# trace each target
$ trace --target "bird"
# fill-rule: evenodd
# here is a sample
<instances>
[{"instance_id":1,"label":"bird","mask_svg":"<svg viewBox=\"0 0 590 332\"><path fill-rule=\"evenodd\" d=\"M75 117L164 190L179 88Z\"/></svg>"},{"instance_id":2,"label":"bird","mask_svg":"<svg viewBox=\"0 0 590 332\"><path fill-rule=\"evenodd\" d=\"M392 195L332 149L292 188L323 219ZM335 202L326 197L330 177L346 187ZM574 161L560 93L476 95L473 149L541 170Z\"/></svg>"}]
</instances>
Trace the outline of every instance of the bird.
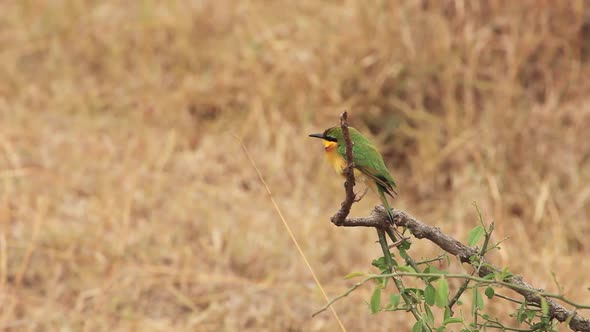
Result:
<instances>
[{"instance_id":1,"label":"bird","mask_svg":"<svg viewBox=\"0 0 590 332\"><path fill-rule=\"evenodd\" d=\"M354 174L355 178L363 182L377 194L386 210L391 223L393 223L393 215L386 196L387 194L393 199L397 194L396 190L397 186L385 164L383 158L374 145L363 135L359 131L352 127L348 127L350 139L353 145L352 151L354 166ZM324 147L326 159L338 175L345 177L344 170L347 165L346 158L346 145L342 128L340 127L333 127L326 129L323 133L315 134L310 134L309 137L322 139Z\"/></svg>"}]
</instances>

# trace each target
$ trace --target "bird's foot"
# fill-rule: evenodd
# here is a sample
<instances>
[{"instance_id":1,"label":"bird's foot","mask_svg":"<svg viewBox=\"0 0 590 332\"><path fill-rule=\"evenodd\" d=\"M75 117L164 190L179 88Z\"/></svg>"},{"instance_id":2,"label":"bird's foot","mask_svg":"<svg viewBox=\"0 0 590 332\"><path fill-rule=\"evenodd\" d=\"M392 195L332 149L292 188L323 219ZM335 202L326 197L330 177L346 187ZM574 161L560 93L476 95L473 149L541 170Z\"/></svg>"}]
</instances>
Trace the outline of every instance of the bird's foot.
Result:
<instances>
[{"instance_id":1,"label":"bird's foot","mask_svg":"<svg viewBox=\"0 0 590 332\"><path fill-rule=\"evenodd\" d=\"M366 194L368 190L368 187L366 187L362 194L359 198L355 198L354 203L355 201L355 203L360 201ZM357 194L359 193L355 193L355 197Z\"/></svg>"}]
</instances>

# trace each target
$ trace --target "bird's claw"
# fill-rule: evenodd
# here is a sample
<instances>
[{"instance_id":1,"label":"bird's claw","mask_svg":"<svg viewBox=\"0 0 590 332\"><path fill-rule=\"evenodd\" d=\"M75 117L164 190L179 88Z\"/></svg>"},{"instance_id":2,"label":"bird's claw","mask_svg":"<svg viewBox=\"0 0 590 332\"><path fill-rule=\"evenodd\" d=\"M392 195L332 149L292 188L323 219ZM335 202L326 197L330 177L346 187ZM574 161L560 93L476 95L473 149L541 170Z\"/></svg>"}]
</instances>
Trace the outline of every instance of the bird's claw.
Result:
<instances>
[{"instance_id":1,"label":"bird's claw","mask_svg":"<svg viewBox=\"0 0 590 332\"><path fill-rule=\"evenodd\" d=\"M368 187L366 187L362 194L359 198L355 198L354 201L355 203L360 201L366 194L368 190ZM355 193L355 197L357 194L359 193Z\"/></svg>"}]
</instances>

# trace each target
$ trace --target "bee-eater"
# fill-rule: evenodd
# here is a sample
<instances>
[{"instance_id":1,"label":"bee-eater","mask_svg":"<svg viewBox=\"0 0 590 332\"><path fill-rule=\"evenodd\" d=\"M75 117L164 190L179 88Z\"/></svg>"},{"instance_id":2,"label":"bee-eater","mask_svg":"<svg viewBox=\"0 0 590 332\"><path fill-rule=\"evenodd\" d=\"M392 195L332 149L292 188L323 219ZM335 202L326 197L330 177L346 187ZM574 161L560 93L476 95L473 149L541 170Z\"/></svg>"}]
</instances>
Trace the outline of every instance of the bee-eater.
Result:
<instances>
[{"instance_id":1,"label":"bee-eater","mask_svg":"<svg viewBox=\"0 0 590 332\"><path fill-rule=\"evenodd\" d=\"M393 218L390 206L386 198L385 193L392 197L398 193L395 190L396 184L385 165L382 157L373 144L356 129L349 127L349 134L353 147L354 174L355 178L363 182L379 195L380 200L387 211L390 220L393 222ZM346 159L346 146L342 129L341 127L332 127L319 134L311 134L308 136L322 139L324 145L326 157L329 163L338 175L345 176L343 171L347 164Z\"/></svg>"}]
</instances>

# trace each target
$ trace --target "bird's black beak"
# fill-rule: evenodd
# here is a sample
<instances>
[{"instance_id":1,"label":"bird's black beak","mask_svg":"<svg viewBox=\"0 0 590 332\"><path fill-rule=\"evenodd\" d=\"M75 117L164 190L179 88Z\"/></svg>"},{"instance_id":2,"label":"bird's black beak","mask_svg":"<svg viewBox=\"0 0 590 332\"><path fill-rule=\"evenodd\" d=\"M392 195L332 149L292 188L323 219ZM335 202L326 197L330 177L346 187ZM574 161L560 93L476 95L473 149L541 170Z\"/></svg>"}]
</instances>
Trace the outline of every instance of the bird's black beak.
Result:
<instances>
[{"instance_id":1,"label":"bird's black beak","mask_svg":"<svg viewBox=\"0 0 590 332\"><path fill-rule=\"evenodd\" d=\"M320 134L310 134L309 137L319 138L321 139L325 139L325 137L323 133L318 133Z\"/></svg>"}]
</instances>

